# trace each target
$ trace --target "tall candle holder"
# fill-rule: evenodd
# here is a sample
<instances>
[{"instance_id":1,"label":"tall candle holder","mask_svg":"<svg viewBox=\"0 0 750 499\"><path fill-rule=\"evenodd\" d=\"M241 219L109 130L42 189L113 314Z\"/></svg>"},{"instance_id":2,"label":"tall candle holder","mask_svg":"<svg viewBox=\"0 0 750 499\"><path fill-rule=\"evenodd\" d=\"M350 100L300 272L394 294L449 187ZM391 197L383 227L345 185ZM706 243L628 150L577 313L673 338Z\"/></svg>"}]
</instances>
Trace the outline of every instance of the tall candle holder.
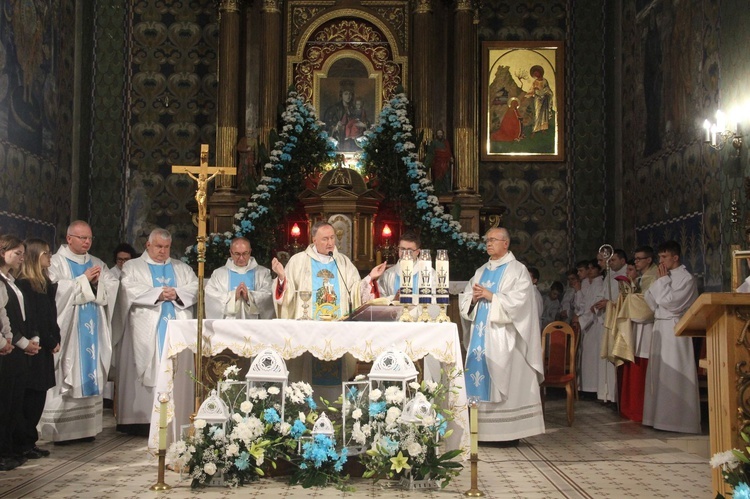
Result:
<instances>
[{"instance_id":1,"label":"tall candle holder","mask_svg":"<svg viewBox=\"0 0 750 499\"><path fill-rule=\"evenodd\" d=\"M435 265L436 267L436 302L440 309L440 313L435 319L436 323L452 322L446 312L448 306L450 301L449 290L449 262L447 249L437 249Z\"/></svg>"},{"instance_id":2,"label":"tall candle holder","mask_svg":"<svg viewBox=\"0 0 750 499\"><path fill-rule=\"evenodd\" d=\"M168 392L159 392L158 399L160 403L159 418L159 439L158 462L158 470L157 483L148 488L153 491L161 491L170 490L172 487L164 482L165 469L166 451L167 423L167 419L168 403L170 399Z\"/></svg>"},{"instance_id":3,"label":"tall candle holder","mask_svg":"<svg viewBox=\"0 0 750 499\"><path fill-rule=\"evenodd\" d=\"M470 497L483 497L484 493L478 489L478 406L481 398L473 396L468 398L468 404L470 415L471 449L470 464L471 462L471 489L465 492L464 495Z\"/></svg>"},{"instance_id":4,"label":"tall candle holder","mask_svg":"<svg viewBox=\"0 0 750 499\"><path fill-rule=\"evenodd\" d=\"M401 286L399 292L399 301L403 308L403 312L399 320L401 322L414 322L410 312L410 306L412 302L413 282L414 260L412 254L412 250L408 249L401 250L399 262L401 274Z\"/></svg>"},{"instance_id":5,"label":"tall candle holder","mask_svg":"<svg viewBox=\"0 0 750 499\"><path fill-rule=\"evenodd\" d=\"M429 249L420 249L419 259L421 263L421 269L419 273L419 296L418 300L422 311L417 320L420 322L430 322L431 318L429 312L429 306L432 301L432 263L431 254Z\"/></svg>"}]
</instances>

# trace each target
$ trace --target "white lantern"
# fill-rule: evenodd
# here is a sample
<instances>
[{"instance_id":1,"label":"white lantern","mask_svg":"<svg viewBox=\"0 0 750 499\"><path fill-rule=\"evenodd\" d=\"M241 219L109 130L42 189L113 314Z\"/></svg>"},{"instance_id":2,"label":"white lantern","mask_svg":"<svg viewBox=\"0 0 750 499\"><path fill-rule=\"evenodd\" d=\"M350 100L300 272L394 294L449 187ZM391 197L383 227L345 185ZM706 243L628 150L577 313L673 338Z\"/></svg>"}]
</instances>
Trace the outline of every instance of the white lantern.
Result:
<instances>
[{"instance_id":1,"label":"white lantern","mask_svg":"<svg viewBox=\"0 0 750 499\"><path fill-rule=\"evenodd\" d=\"M280 397L280 418L284 422L285 400L285 394L287 386L289 373L283 358L276 349L268 348L261 351L254 359L246 375L247 390L248 394L252 388L259 387L267 388L270 385L279 385L280 393L275 396Z\"/></svg>"},{"instance_id":2,"label":"white lantern","mask_svg":"<svg viewBox=\"0 0 750 499\"><path fill-rule=\"evenodd\" d=\"M410 390L409 383L415 382L418 376L418 372L412 360L403 352L393 347L381 353L375 360L368 376L370 383L371 394L374 389L385 391L387 387L400 385L404 395L404 400L403 405L410 396Z\"/></svg>"},{"instance_id":3,"label":"white lantern","mask_svg":"<svg viewBox=\"0 0 750 499\"><path fill-rule=\"evenodd\" d=\"M423 393L417 392L414 397L408 400L400 417L398 422L405 424L417 424L421 425L430 424L434 424L436 420L436 413L432 406L432 403L427 399Z\"/></svg>"},{"instance_id":4,"label":"white lantern","mask_svg":"<svg viewBox=\"0 0 750 499\"><path fill-rule=\"evenodd\" d=\"M219 396L216 390L212 390L209 397L202 403L196 415L196 420L202 420L206 421L207 425L220 425L223 431L226 431L226 423L229 419L231 415L229 409L224 401Z\"/></svg>"},{"instance_id":5,"label":"white lantern","mask_svg":"<svg viewBox=\"0 0 750 499\"><path fill-rule=\"evenodd\" d=\"M370 384L361 375L362 381L355 377L355 381L346 382L342 382L342 445L347 448L348 455L352 456L361 454L367 450L367 446L366 442L357 442L354 438L354 431L356 423L360 423L360 432L362 426L366 425L369 420L369 392Z\"/></svg>"}]
</instances>

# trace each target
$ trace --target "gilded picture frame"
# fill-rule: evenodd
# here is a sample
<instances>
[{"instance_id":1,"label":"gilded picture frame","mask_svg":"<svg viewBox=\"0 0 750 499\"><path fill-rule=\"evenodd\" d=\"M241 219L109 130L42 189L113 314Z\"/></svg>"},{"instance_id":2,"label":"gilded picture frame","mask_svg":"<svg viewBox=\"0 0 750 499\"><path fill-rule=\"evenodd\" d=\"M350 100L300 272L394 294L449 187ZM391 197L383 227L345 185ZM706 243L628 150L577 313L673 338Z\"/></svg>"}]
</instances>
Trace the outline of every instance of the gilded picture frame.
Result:
<instances>
[{"instance_id":1,"label":"gilded picture frame","mask_svg":"<svg viewBox=\"0 0 750 499\"><path fill-rule=\"evenodd\" d=\"M563 161L565 156L564 42L558 41L535 41L521 42L493 41L482 43L482 79L481 132L480 149L482 161Z\"/></svg>"}]
</instances>

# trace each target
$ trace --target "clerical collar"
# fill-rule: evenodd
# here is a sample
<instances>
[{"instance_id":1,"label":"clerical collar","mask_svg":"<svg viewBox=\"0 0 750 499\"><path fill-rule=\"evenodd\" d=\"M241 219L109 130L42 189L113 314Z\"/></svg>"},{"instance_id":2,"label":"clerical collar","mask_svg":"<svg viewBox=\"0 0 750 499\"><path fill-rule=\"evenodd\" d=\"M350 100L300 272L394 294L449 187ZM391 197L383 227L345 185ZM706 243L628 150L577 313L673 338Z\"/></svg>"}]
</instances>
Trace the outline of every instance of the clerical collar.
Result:
<instances>
[{"instance_id":1,"label":"clerical collar","mask_svg":"<svg viewBox=\"0 0 750 499\"><path fill-rule=\"evenodd\" d=\"M58 251L62 256L79 264L84 264L88 262L92 257L87 253L80 255L72 252L67 244L63 244Z\"/></svg>"},{"instance_id":2,"label":"clerical collar","mask_svg":"<svg viewBox=\"0 0 750 499\"><path fill-rule=\"evenodd\" d=\"M508 251L504 256L499 259L494 260L490 259L488 262L489 267L493 270L500 266L505 264L515 259L515 258L512 252Z\"/></svg>"},{"instance_id":3,"label":"clerical collar","mask_svg":"<svg viewBox=\"0 0 750 499\"><path fill-rule=\"evenodd\" d=\"M249 271L257 267L257 263L254 257L250 257L247 265L243 267L240 267L235 264L230 257L226 262L226 266L228 270L241 274L247 273Z\"/></svg>"},{"instance_id":4,"label":"clerical collar","mask_svg":"<svg viewBox=\"0 0 750 499\"><path fill-rule=\"evenodd\" d=\"M313 252L316 257L316 259L323 263L331 263L329 262L333 260L333 257L328 255L329 254L323 254L317 251L317 248L313 245L312 244L311 248Z\"/></svg>"},{"instance_id":5,"label":"clerical collar","mask_svg":"<svg viewBox=\"0 0 750 499\"><path fill-rule=\"evenodd\" d=\"M169 264L171 259L168 257L165 262L157 262L150 258L150 256L146 253L144 253L143 256L145 258L146 262L152 265L164 265Z\"/></svg>"}]
</instances>

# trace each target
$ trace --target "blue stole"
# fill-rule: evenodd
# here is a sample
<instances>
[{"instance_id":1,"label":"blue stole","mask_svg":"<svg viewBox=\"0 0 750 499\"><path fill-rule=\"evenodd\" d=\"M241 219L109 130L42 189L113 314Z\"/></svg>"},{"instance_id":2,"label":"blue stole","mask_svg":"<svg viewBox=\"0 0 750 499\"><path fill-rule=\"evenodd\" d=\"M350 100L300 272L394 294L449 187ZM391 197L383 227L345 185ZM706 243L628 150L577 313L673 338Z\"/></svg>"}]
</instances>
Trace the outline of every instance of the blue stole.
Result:
<instances>
[{"instance_id":1,"label":"blue stole","mask_svg":"<svg viewBox=\"0 0 750 499\"><path fill-rule=\"evenodd\" d=\"M162 287L164 286L175 287L176 283L173 267L171 263L163 265L157 265L148 263L152 277L152 283L154 287ZM157 333L158 338L159 358L161 357L167 329L168 321L176 318L175 307L171 301L163 301L161 307L161 311L158 323Z\"/></svg>"},{"instance_id":2,"label":"blue stole","mask_svg":"<svg viewBox=\"0 0 750 499\"><path fill-rule=\"evenodd\" d=\"M491 380L486 360L485 336L490 310L490 302L482 298L476 304L476 312L472 327L469 347L467 352L465 378L467 397L480 397L480 401L490 401L490 384ZM494 294L498 291L507 263L492 270L488 267L483 272L479 283Z\"/></svg>"},{"instance_id":3,"label":"blue stole","mask_svg":"<svg viewBox=\"0 0 750 499\"><path fill-rule=\"evenodd\" d=\"M312 267L313 314L313 320L321 320L321 316L328 316L334 319L338 318L341 312L338 270L335 263L332 259L328 264L324 264L315 259L311 259Z\"/></svg>"},{"instance_id":4,"label":"blue stole","mask_svg":"<svg viewBox=\"0 0 750 499\"><path fill-rule=\"evenodd\" d=\"M98 311L95 303L91 302L76 306L78 310L78 322L77 327L78 337L82 396L87 397L99 395L100 391L98 384L97 366L98 362ZM94 265L91 260L82 265L72 260L65 258L68 262L73 278L77 278Z\"/></svg>"},{"instance_id":5,"label":"blue stole","mask_svg":"<svg viewBox=\"0 0 750 499\"><path fill-rule=\"evenodd\" d=\"M252 269L247 272L243 274L230 270L229 271L229 291L234 291L238 287L240 283L244 282L248 290L253 291L255 290L255 269Z\"/></svg>"}]
</instances>

